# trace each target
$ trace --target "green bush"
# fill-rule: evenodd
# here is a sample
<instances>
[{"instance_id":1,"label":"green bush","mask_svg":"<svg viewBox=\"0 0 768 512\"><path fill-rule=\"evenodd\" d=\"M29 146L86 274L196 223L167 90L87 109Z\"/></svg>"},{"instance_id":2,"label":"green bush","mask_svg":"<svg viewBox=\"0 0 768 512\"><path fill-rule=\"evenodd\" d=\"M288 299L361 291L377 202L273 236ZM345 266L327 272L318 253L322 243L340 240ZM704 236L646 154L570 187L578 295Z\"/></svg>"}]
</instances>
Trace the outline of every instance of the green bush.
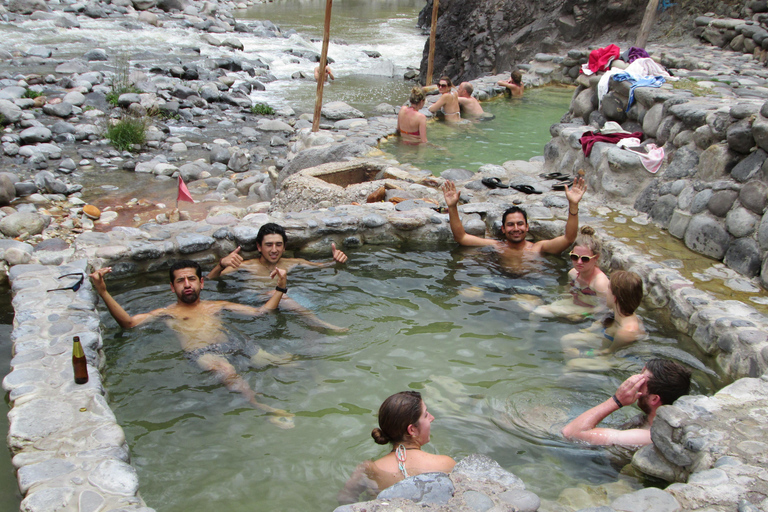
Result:
<instances>
[{"instance_id":1,"label":"green bush","mask_svg":"<svg viewBox=\"0 0 768 512\"><path fill-rule=\"evenodd\" d=\"M251 108L251 113L258 115L275 115L275 110L266 103L255 103Z\"/></svg>"},{"instance_id":2,"label":"green bush","mask_svg":"<svg viewBox=\"0 0 768 512\"><path fill-rule=\"evenodd\" d=\"M34 91L30 89L26 89L26 90L23 96L24 98L33 99L42 96L42 93Z\"/></svg>"},{"instance_id":3,"label":"green bush","mask_svg":"<svg viewBox=\"0 0 768 512\"><path fill-rule=\"evenodd\" d=\"M126 56L122 55L116 59L116 68L110 84L111 90L106 96L107 101L114 106L118 105L119 96L126 93L135 93L139 94L143 92L130 82L130 63Z\"/></svg>"},{"instance_id":4,"label":"green bush","mask_svg":"<svg viewBox=\"0 0 768 512\"><path fill-rule=\"evenodd\" d=\"M128 116L121 119L115 123L108 126L106 132L106 137L117 150L132 150L134 145L143 145L146 140L146 119L142 118Z\"/></svg>"}]
</instances>

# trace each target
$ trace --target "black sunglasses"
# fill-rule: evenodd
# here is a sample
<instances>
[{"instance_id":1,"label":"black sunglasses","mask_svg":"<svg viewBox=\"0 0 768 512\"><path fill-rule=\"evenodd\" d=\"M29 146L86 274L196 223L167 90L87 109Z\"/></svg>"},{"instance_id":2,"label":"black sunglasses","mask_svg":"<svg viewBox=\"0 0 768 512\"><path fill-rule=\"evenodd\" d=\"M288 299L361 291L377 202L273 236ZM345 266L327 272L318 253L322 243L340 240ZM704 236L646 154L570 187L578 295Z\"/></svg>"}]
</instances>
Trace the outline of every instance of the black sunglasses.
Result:
<instances>
[{"instance_id":1,"label":"black sunglasses","mask_svg":"<svg viewBox=\"0 0 768 512\"><path fill-rule=\"evenodd\" d=\"M69 290L78 291L83 284L85 275L82 273L69 273L58 277L58 279L62 279L64 277L78 275L80 276L79 280L75 284L71 286L66 287L47 290L47 292L63 290Z\"/></svg>"},{"instance_id":2,"label":"black sunglasses","mask_svg":"<svg viewBox=\"0 0 768 512\"><path fill-rule=\"evenodd\" d=\"M585 255L580 256L572 252L569 255L572 262L577 262L581 258L581 262L585 264L589 263L592 259L597 257L598 255L587 256Z\"/></svg>"},{"instance_id":3,"label":"black sunglasses","mask_svg":"<svg viewBox=\"0 0 768 512\"><path fill-rule=\"evenodd\" d=\"M438 87L448 87L448 84L446 83L438 83Z\"/></svg>"}]
</instances>

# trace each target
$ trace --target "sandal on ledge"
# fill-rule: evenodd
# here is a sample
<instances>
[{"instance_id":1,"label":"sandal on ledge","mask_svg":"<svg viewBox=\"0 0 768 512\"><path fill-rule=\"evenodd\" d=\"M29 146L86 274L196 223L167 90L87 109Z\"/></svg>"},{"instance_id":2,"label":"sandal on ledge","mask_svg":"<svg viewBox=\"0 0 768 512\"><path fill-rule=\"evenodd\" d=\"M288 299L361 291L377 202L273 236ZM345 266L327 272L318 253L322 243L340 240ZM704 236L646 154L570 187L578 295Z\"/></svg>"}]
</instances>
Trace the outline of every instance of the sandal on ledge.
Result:
<instances>
[{"instance_id":1,"label":"sandal on ledge","mask_svg":"<svg viewBox=\"0 0 768 512\"><path fill-rule=\"evenodd\" d=\"M498 188L508 188L508 185L504 185L501 181L501 179L497 177L486 177L481 180L482 184L483 184L489 188L493 189Z\"/></svg>"},{"instance_id":2,"label":"sandal on ledge","mask_svg":"<svg viewBox=\"0 0 768 512\"><path fill-rule=\"evenodd\" d=\"M511 185L510 187L526 194L541 194L542 192L529 185L521 184L519 185Z\"/></svg>"}]
</instances>

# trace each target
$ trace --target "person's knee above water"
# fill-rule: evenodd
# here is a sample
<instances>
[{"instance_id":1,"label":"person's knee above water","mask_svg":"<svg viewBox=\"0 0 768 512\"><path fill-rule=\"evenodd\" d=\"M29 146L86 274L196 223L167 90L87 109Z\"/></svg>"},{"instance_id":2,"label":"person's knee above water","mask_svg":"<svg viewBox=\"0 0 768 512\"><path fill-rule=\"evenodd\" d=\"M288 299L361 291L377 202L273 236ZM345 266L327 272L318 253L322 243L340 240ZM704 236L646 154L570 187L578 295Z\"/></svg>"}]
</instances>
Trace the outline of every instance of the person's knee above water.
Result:
<instances>
[{"instance_id":1,"label":"person's knee above water","mask_svg":"<svg viewBox=\"0 0 768 512\"><path fill-rule=\"evenodd\" d=\"M456 122L461 121L459 100L457 94L452 90L453 86L451 79L446 76L442 76L438 81L438 88L441 94L437 101L428 107L428 110L433 113L441 111L446 122Z\"/></svg>"},{"instance_id":2,"label":"person's knee above water","mask_svg":"<svg viewBox=\"0 0 768 512\"><path fill-rule=\"evenodd\" d=\"M429 442L431 433L431 424L434 418L428 411L420 393L413 391L404 391L388 397L379 408L378 417L379 427L372 430L371 435L377 444L392 444L392 451L376 461L367 461L359 465L339 495L340 502L356 502L360 493L367 488L378 492L408 477L429 472L439 472L450 473L456 462L449 456L432 454L422 451L421 447Z\"/></svg>"},{"instance_id":3,"label":"person's knee above water","mask_svg":"<svg viewBox=\"0 0 768 512\"><path fill-rule=\"evenodd\" d=\"M468 82L462 82L457 89L458 95L458 100L461 108L462 116L476 118L482 116L484 113L483 109L478 100L472 96L473 92L473 86Z\"/></svg>"},{"instance_id":4,"label":"person's knee above water","mask_svg":"<svg viewBox=\"0 0 768 512\"><path fill-rule=\"evenodd\" d=\"M416 86L411 91L408 106L402 106L398 114L397 127L397 131L405 143L412 144L427 143L426 128L426 116L420 112L425 103L425 95L422 87Z\"/></svg>"},{"instance_id":5,"label":"person's knee above water","mask_svg":"<svg viewBox=\"0 0 768 512\"><path fill-rule=\"evenodd\" d=\"M577 440L596 445L642 446L652 443L650 430L659 407L672 404L680 397L690 393L691 372L677 362L663 359L653 359L647 362L641 373L631 376L622 383L614 394L602 403L583 413L563 428L562 433L567 439ZM634 421L628 422L626 429L598 428L598 424L612 413L625 406L636 403L644 414Z\"/></svg>"},{"instance_id":6,"label":"person's knee above water","mask_svg":"<svg viewBox=\"0 0 768 512\"><path fill-rule=\"evenodd\" d=\"M578 228L578 205L586 190L586 183L583 178L577 176L571 188L565 186L565 194L569 204L569 210L564 235L548 240L542 240L535 242L531 242L526 239L529 229L527 214L521 207L513 206L506 210L502 216L502 223L501 232L504 237L503 241L476 236L466 233L460 218L458 210L459 194L454 183L447 179L443 186L444 199L448 208L450 227L455 240L462 246L494 246L498 249L521 253L525 251L539 253L560 254L574 242L577 236Z\"/></svg>"}]
</instances>

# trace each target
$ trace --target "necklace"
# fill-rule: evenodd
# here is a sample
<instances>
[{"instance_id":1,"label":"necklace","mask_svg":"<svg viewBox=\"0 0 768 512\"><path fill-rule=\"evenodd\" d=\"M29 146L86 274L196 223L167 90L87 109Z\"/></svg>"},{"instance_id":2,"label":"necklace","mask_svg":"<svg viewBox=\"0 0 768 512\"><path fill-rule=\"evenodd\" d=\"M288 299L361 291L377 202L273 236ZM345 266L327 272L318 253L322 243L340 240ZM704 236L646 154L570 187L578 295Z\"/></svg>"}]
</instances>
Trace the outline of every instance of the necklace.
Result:
<instances>
[{"instance_id":1,"label":"necklace","mask_svg":"<svg viewBox=\"0 0 768 512\"><path fill-rule=\"evenodd\" d=\"M398 468L403 475L404 478L408 478L407 471L405 467L405 463L407 454L406 453L406 449L403 444L399 444L395 451L396 458L398 462Z\"/></svg>"}]
</instances>

